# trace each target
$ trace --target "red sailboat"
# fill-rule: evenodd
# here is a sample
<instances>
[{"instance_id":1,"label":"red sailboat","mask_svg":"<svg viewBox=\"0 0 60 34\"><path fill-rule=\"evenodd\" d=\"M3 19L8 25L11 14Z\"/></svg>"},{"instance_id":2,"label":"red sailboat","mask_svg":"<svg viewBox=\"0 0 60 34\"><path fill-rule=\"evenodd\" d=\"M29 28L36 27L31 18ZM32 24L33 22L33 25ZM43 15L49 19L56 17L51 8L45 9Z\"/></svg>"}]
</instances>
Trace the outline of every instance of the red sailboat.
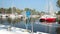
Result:
<instances>
[{"instance_id":1,"label":"red sailboat","mask_svg":"<svg viewBox=\"0 0 60 34\"><path fill-rule=\"evenodd\" d=\"M38 20L41 22L51 23L55 23L56 21L56 17L51 15L44 15Z\"/></svg>"},{"instance_id":2,"label":"red sailboat","mask_svg":"<svg viewBox=\"0 0 60 34\"><path fill-rule=\"evenodd\" d=\"M47 4L48 13L50 14L46 14L40 17L39 21L42 22L51 23L55 23L56 21L56 15L54 14L53 5L51 1L48 1L48 6Z\"/></svg>"}]
</instances>

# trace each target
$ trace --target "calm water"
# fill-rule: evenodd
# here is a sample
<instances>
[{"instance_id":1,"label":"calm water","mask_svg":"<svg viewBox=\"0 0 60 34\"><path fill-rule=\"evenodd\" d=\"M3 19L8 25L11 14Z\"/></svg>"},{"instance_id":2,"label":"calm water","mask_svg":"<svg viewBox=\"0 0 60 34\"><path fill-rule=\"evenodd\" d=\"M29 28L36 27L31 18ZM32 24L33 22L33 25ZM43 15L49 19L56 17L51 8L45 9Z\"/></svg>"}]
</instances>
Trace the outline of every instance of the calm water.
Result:
<instances>
[{"instance_id":1,"label":"calm water","mask_svg":"<svg viewBox=\"0 0 60 34\"><path fill-rule=\"evenodd\" d=\"M40 22L37 22L39 21L35 22L34 21L33 28L34 28L33 31L35 32L39 31L40 32L49 32L49 27L50 29L50 33L52 34L56 34L56 28L58 27L53 27L54 26L59 26L56 24L55 23L52 27L51 27L40 24L35 24ZM20 21L20 22L15 24L15 27L24 28L25 30L26 26L25 28L25 22L24 21ZM7 20L6 19L4 20L0 20L0 24L2 21L2 24L8 25L9 24ZM28 25L28 29L31 30L31 23L26 24Z\"/></svg>"}]
</instances>

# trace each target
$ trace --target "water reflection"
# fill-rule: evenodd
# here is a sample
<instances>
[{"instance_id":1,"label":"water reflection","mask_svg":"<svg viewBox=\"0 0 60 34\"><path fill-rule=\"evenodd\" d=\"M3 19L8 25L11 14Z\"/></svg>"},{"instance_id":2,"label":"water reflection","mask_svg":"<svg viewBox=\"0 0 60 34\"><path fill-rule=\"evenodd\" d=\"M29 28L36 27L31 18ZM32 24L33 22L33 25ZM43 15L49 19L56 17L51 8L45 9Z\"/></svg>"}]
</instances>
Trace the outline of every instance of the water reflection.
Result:
<instances>
[{"instance_id":1,"label":"water reflection","mask_svg":"<svg viewBox=\"0 0 60 34\"><path fill-rule=\"evenodd\" d=\"M33 23L33 29L34 27L33 31L35 32L39 31L40 32L49 32L49 26L46 26L41 24L37 24L35 23L40 23L37 18L37 20L33 19L36 21ZM15 24L11 26L13 26L26 29L25 25L25 21L22 20L18 18L15 18L12 22L12 24ZM11 23L11 19L10 18L2 19L0 17L0 23L2 24L9 25ZM50 33L52 34L56 34L56 30L57 26L60 26L60 25L56 24L52 24L52 27L50 27L50 31L51 29ZM30 22L26 25L28 25L28 29L31 30L31 22ZM9 24L9 22L10 22L10 23Z\"/></svg>"}]
</instances>

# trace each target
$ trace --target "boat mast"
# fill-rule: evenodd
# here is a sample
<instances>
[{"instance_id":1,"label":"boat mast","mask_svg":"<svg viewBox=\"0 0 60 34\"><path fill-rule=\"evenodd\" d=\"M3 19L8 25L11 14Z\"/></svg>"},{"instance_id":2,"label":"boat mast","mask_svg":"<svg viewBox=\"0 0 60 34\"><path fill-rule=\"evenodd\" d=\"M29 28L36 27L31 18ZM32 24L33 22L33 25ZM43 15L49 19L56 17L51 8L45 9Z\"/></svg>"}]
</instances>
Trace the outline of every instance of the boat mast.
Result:
<instances>
[{"instance_id":1,"label":"boat mast","mask_svg":"<svg viewBox=\"0 0 60 34\"><path fill-rule=\"evenodd\" d=\"M12 10L12 14L14 14L14 9L13 11L14 7L14 2L15 0L12 1L12 7L11 5Z\"/></svg>"},{"instance_id":2,"label":"boat mast","mask_svg":"<svg viewBox=\"0 0 60 34\"><path fill-rule=\"evenodd\" d=\"M49 0L48 3L49 9L48 7L49 13L50 15L54 16L54 12L53 7L52 0Z\"/></svg>"},{"instance_id":3,"label":"boat mast","mask_svg":"<svg viewBox=\"0 0 60 34\"><path fill-rule=\"evenodd\" d=\"M2 9L1 7L2 11L2 14L4 14L3 2L3 0L2 1Z\"/></svg>"}]
</instances>

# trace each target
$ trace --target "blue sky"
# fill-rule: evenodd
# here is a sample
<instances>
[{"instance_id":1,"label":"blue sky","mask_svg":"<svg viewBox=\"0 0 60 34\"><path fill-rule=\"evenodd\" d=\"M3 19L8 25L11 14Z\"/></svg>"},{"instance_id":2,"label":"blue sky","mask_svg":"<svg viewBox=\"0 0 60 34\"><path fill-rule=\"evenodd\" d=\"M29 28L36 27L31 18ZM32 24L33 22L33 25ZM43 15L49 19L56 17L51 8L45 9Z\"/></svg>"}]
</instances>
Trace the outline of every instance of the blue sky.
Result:
<instances>
[{"instance_id":1,"label":"blue sky","mask_svg":"<svg viewBox=\"0 0 60 34\"><path fill-rule=\"evenodd\" d=\"M14 6L17 8L21 9L28 8L35 9L39 11L46 11L46 9L48 5L48 0L6 0L0 0L0 7L8 8ZM54 11L58 11L59 10L57 6L56 5L57 0L50 0L49 1L53 2L52 3L52 4Z\"/></svg>"}]
</instances>

